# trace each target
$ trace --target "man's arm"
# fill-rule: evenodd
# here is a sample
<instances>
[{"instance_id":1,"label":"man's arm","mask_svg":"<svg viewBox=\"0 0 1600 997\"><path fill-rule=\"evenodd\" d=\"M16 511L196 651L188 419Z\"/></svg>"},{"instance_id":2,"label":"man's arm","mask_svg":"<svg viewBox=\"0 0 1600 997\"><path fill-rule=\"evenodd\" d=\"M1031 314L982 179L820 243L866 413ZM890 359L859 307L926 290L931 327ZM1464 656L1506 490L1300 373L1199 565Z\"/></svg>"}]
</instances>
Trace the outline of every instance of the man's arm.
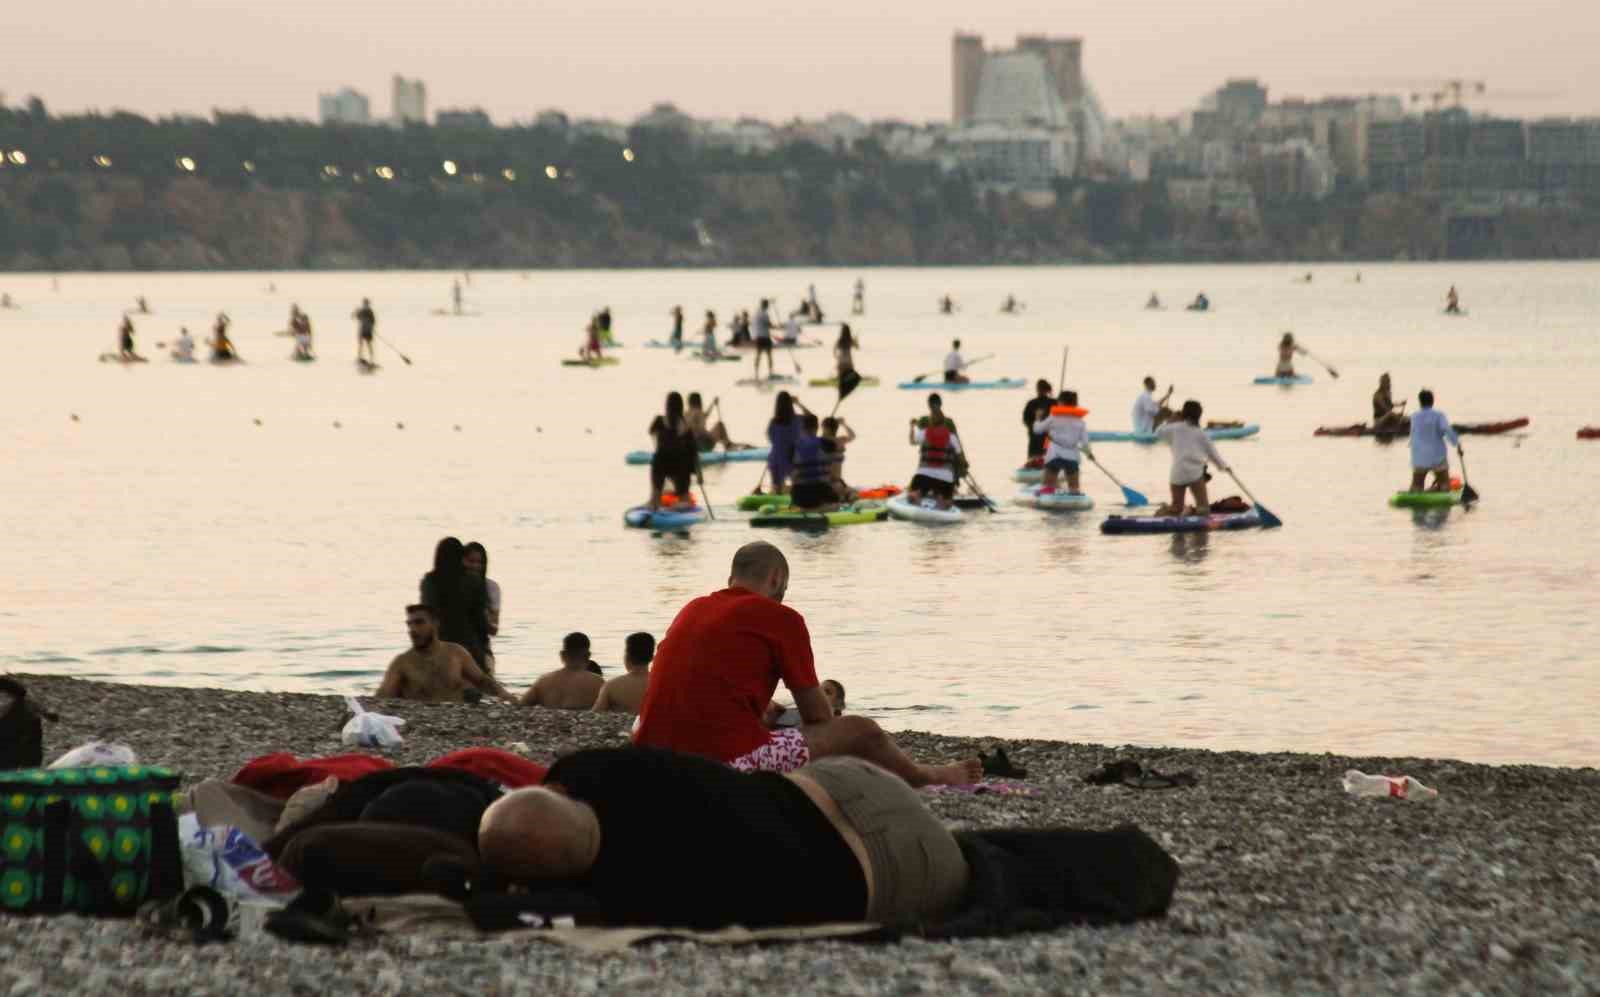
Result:
<instances>
[{"instance_id":1,"label":"man's arm","mask_svg":"<svg viewBox=\"0 0 1600 997\"><path fill-rule=\"evenodd\" d=\"M520 700L521 705L528 706L536 706L541 705L540 699L541 695L540 685L543 680L542 678L534 683L524 694Z\"/></svg>"},{"instance_id":2,"label":"man's arm","mask_svg":"<svg viewBox=\"0 0 1600 997\"><path fill-rule=\"evenodd\" d=\"M602 713L610 710L611 706L609 692L609 682L603 684L591 708L592 712Z\"/></svg>"},{"instance_id":3,"label":"man's arm","mask_svg":"<svg viewBox=\"0 0 1600 997\"><path fill-rule=\"evenodd\" d=\"M384 678L375 694L376 698L404 698L405 677L402 663L404 655L396 657L391 663L387 670Z\"/></svg>"},{"instance_id":4,"label":"man's arm","mask_svg":"<svg viewBox=\"0 0 1600 997\"><path fill-rule=\"evenodd\" d=\"M803 726L825 723L833 718L832 709L819 685L804 689L790 689L794 696L796 707L800 714Z\"/></svg>"},{"instance_id":5,"label":"man's arm","mask_svg":"<svg viewBox=\"0 0 1600 997\"><path fill-rule=\"evenodd\" d=\"M506 701L515 702L517 698L491 675L481 670L465 649L458 646L455 655L461 676L466 682L479 689L490 693Z\"/></svg>"}]
</instances>

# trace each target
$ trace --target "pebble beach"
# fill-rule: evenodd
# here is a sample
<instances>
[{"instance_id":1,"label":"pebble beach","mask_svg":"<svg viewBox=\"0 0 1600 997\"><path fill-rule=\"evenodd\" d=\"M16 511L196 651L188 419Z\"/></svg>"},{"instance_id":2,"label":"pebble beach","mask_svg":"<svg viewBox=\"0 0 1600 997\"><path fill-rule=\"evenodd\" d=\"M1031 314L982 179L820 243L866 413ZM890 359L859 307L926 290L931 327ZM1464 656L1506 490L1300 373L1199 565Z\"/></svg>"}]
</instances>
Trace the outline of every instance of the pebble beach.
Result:
<instances>
[{"instance_id":1,"label":"pebble beach","mask_svg":"<svg viewBox=\"0 0 1600 997\"><path fill-rule=\"evenodd\" d=\"M513 994L643 992L662 994L782 992L857 994L1127 993L1389 993L1594 994L1600 987L1600 773L1593 769L1480 765L1447 760L1138 748L1043 740L984 740L902 730L897 741L923 761L946 760L1003 745L1039 795L928 793L929 805L955 829L997 826L1108 828L1127 821L1140 825L1178 859L1183 871L1167 918L1128 926L972 941L881 945L832 942L735 949L662 941L610 956L581 955L524 933L474 940L386 935L334 950L291 945L263 933L205 947L149 936L133 923L75 918L3 918L0 994ZM62 718L45 728L47 760L93 738L127 742L144 761L177 768L188 782L231 776L250 757L282 750L304 757L346 752L338 737L348 714L339 697L190 688L156 688L22 674L31 694ZM385 702L380 711L405 717L404 744L386 757L411 765L464 746L500 746L544 762L576 749L622 743L626 718L485 704L465 706ZM1083 775L1116 758L1199 777L1193 788L1148 791L1085 785ZM1425 804L1347 796L1339 778L1346 769L1413 775L1440 792ZM707 869L707 877L747 871Z\"/></svg>"}]
</instances>

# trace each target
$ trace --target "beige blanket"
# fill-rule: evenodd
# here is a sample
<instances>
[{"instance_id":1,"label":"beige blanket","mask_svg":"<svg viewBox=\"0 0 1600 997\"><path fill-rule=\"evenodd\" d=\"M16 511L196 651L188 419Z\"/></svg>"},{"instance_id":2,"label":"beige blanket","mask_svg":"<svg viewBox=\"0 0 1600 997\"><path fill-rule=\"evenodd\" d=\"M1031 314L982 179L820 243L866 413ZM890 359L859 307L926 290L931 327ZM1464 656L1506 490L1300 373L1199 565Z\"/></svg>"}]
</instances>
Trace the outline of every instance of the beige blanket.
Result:
<instances>
[{"instance_id":1,"label":"beige blanket","mask_svg":"<svg viewBox=\"0 0 1600 997\"><path fill-rule=\"evenodd\" d=\"M714 931L656 927L603 928L595 927L555 927L495 933L483 933L475 927L461 905L444 898L427 895L409 895L397 897L345 898L342 903L346 910L380 932L434 935L442 937L477 937L487 944L523 944L530 939L558 943L591 954L617 953L643 941L671 938L711 945L738 945L764 942L846 938L875 933L880 927L869 923L838 923L754 930L735 926Z\"/></svg>"}]
</instances>

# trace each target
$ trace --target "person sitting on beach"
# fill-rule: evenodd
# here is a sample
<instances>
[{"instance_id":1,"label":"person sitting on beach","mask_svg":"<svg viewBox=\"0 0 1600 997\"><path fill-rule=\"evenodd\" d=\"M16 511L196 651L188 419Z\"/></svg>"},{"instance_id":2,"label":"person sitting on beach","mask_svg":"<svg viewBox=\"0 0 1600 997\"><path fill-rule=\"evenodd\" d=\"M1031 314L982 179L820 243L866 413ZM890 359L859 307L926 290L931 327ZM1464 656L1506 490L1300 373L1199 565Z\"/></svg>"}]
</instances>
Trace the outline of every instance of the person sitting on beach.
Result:
<instances>
[{"instance_id":1,"label":"person sitting on beach","mask_svg":"<svg viewBox=\"0 0 1600 997\"><path fill-rule=\"evenodd\" d=\"M1168 443L1172 452L1172 464L1169 480L1171 501L1156 511L1156 516L1209 515L1210 508L1206 484L1210 477L1205 467L1208 460L1226 472L1229 468L1200 424L1203 412L1201 404L1193 399L1185 401L1182 410L1182 418L1165 424L1156 431L1156 435ZM1194 505L1185 511L1183 504L1186 492L1193 493Z\"/></svg>"},{"instance_id":2,"label":"person sitting on beach","mask_svg":"<svg viewBox=\"0 0 1600 997\"><path fill-rule=\"evenodd\" d=\"M926 765L910 759L876 723L865 717L834 717L816 676L809 634L802 615L782 603L789 583L789 566L781 550L769 543L759 541L743 545L734 556L726 589L693 600L679 612L660 645L634 735L636 744L705 756L740 769L791 772L815 759L844 755L868 759L914 785L975 783L982 777L978 758L942 765ZM804 724L798 728L774 732L764 727L763 712L781 680L793 695Z\"/></svg>"},{"instance_id":3,"label":"person sitting on beach","mask_svg":"<svg viewBox=\"0 0 1600 997\"><path fill-rule=\"evenodd\" d=\"M433 608L422 604L406 606L406 624L412 647L392 660L375 695L379 698L394 698L426 702L462 702L467 691L473 690L515 702L515 697L490 675L479 669L468 652L459 645L438 639L437 631L438 620Z\"/></svg>"},{"instance_id":4,"label":"person sitting on beach","mask_svg":"<svg viewBox=\"0 0 1600 997\"><path fill-rule=\"evenodd\" d=\"M590 710L604 685L604 680L594 671L590 671L590 641L587 635L574 631L564 638L560 654L562 667L542 676L526 691L521 700L522 705L571 710Z\"/></svg>"},{"instance_id":5,"label":"person sitting on beach","mask_svg":"<svg viewBox=\"0 0 1600 997\"><path fill-rule=\"evenodd\" d=\"M621 712L636 715L642 703L648 683L650 665L655 653L655 639L648 632L636 632L626 637L624 660L625 673L606 682L593 702L592 712Z\"/></svg>"},{"instance_id":6,"label":"person sitting on beach","mask_svg":"<svg viewBox=\"0 0 1600 997\"><path fill-rule=\"evenodd\" d=\"M489 805L479 824L478 851L488 875L533 888L557 884L580 895L592 921L616 925L681 926L708 930L736 924L751 929L781 925L866 921L896 927L937 921L958 910L973 874L954 836L907 783L865 759L825 757L785 774L736 771L701 757L644 748L578 750L551 766L542 786L516 790ZM790 871L779 890L761 869Z\"/></svg>"}]
</instances>

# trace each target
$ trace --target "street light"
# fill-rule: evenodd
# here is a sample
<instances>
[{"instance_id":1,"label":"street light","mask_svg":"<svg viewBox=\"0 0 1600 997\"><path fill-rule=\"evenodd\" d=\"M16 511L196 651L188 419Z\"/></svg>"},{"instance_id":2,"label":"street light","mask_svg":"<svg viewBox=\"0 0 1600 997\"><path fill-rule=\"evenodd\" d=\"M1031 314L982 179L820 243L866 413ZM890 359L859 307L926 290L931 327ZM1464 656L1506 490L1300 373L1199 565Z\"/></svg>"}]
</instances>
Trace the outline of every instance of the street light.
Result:
<instances>
[{"instance_id":1,"label":"street light","mask_svg":"<svg viewBox=\"0 0 1600 997\"><path fill-rule=\"evenodd\" d=\"M110 168L112 164L111 158L102 154L98 154L93 157L94 164L102 168Z\"/></svg>"},{"instance_id":2,"label":"street light","mask_svg":"<svg viewBox=\"0 0 1600 997\"><path fill-rule=\"evenodd\" d=\"M323 174L331 178L338 177L340 174L340 170L336 165L328 164L323 167Z\"/></svg>"},{"instance_id":3,"label":"street light","mask_svg":"<svg viewBox=\"0 0 1600 997\"><path fill-rule=\"evenodd\" d=\"M622 157L626 162L633 163L636 157L632 149L625 147L622 151Z\"/></svg>"},{"instance_id":4,"label":"street light","mask_svg":"<svg viewBox=\"0 0 1600 997\"><path fill-rule=\"evenodd\" d=\"M442 169L445 174L449 176L455 176L458 171L458 165L452 160L445 160L442 164Z\"/></svg>"},{"instance_id":5,"label":"street light","mask_svg":"<svg viewBox=\"0 0 1600 997\"><path fill-rule=\"evenodd\" d=\"M376 168L374 172L381 180L389 181L394 178L395 172L392 167L385 165Z\"/></svg>"},{"instance_id":6,"label":"street light","mask_svg":"<svg viewBox=\"0 0 1600 997\"><path fill-rule=\"evenodd\" d=\"M194 172L196 168L196 163L190 156L181 156L176 160L176 164L185 172Z\"/></svg>"},{"instance_id":7,"label":"street light","mask_svg":"<svg viewBox=\"0 0 1600 997\"><path fill-rule=\"evenodd\" d=\"M508 182L515 182L517 178L516 170L510 168L502 169L502 177Z\"/></svg>"},{"instance_id":8,"label":"street light","mask_svg":"<svg viewBox=\"0 0 1600 997\"><path fill-rule=\"evenodd\" d=\"M246 160L242 162L242 167L246 173L254 174L256 167L253 161Z\"/></svg>"},{"instance_id":9,"label":"street light","mask_svg":"<svg viewBox=\"0 0 1600 997\"><path fill-rule=\"evenodd\" d=\"M544 172L548 179L553 181L558 179L560 173L555 165L547 165Z\"/></svg>"},{"instance_id":10,"label":"street light","mask_svg":"<svg viewBox=\"0 0 1600 997\"><path fill-rule=\"evenodd\" d=\"M28 161L26 154L21 149L14 149L9 154L9 159L11 163L17 166L25 166Z\"/></svg>"}]
</instances>

